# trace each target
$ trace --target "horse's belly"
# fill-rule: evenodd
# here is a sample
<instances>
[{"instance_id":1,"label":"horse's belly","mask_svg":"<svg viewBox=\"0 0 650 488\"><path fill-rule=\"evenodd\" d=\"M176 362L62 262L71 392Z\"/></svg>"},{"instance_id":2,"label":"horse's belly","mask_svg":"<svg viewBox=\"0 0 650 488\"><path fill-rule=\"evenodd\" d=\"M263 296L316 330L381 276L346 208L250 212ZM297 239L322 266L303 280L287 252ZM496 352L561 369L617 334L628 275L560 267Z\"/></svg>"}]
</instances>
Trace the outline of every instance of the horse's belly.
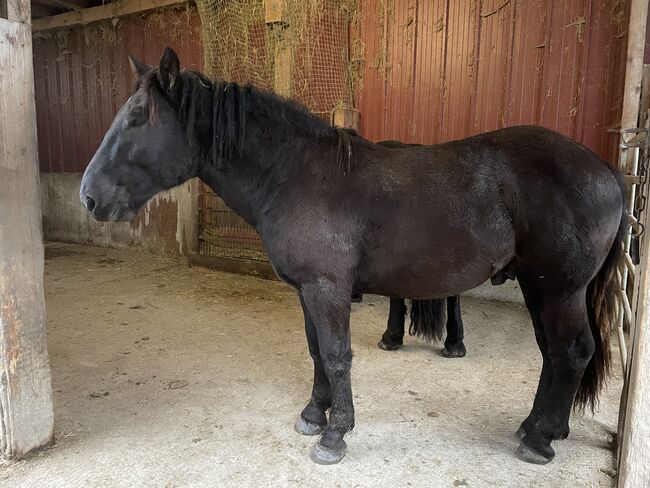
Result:
<instances>
[{"instance_id":1,"label":"horse's belly","mask_svg":"<svg viewBox=\"0 0 650 488\"><path fill-rule=\"evenodd\" d=\"M405 298L442 298L457 295L482 283L492 276L492 268L474 269L471 272L433 269L427 274L406 270L402 273L394 273L390 275L380 276L370 280L359 280L354 290L361 293L368 293Z\"/></svg>"},{"instance_id":2,"label":"horse's belly","mask_svg":"<svg viewBox=\"0 0 650 488\"><path fill-rule=\"evenodd\" d=\"M513 261L515 254L514 230L508 225L497 231L491 228L489 232L478 232L478 229L468 229L455 233L451 230L441 239L438 234L424 232L421 239L410 241L408 237L384 243L365 255L356 273L357 279L355 291L407 298L439 298L456 295L479 285L502 270ZM416 239L413 233L410 239Z\"/></svg>"}]
</instances>

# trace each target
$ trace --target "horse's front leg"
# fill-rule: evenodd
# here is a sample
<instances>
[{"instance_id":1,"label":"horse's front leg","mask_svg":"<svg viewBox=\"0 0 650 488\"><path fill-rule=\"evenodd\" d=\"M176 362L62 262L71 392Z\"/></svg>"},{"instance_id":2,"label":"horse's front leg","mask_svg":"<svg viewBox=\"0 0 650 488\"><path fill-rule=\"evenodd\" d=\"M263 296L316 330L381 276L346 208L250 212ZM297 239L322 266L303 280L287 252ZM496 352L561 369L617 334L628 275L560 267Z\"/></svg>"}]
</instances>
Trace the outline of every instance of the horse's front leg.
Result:
<instances>
[{"instance_id":1,"label":"horse's front leg","mask_svg":"<svg viewBox=\"0 0 650 488\"><path fill-rule=\"evenodd\" d=\"M308 343L309 352L314 364L314 376L312 394L309 403L303 410L300 417L295 425L296 431L304 435L315 435L321 433L327 425L326 411L331 405L331 388L329 380L326 374L321 360L318 339L315 325L305 304L302 294L299 294L305 321L305 330Z\"/></svg>"},{"instance_id":2,"label":"horse's front leg","mask_svg":"<svg viewBox=\"0 0 650 488\"><path fill-rule=\"evenodd\" d=\"M320 356L320 362L331 387L331 406L328 424L311 453L311 459L320 464L333 464L338 462L344 457L347 446L342 437L354 427L354 412L350 379L351 358L352 359L349 324L350 310L350 290L348 286L342 286L329 280L321 279L314 283L301 286L302 299L305 309L315 328Z\"/></svg>"}]
</instances>

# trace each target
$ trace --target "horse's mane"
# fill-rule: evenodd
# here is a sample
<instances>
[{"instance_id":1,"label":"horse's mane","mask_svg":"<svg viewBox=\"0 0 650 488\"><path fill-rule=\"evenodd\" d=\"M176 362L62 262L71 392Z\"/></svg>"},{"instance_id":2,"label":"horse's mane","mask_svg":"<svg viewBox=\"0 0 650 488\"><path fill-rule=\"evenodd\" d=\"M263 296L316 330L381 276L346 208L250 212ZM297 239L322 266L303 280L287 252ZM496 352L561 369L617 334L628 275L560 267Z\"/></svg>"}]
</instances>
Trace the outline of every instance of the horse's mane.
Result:
<instances>
[{"instance_id":1,"label":"horse's mane","mask_svg":"<svg viewBox=\"0 0 650 488\"><path fill-rule=\"evenodd\" d=\"M276 94L247 84L241 85L231 82L209 80L206 76L196 71L183 71L180 75L181 83L176 83L177 91L167 98L174 101L180 121L184 126L190 141L197 140L192 135L198 135L199 143L205 154L217 167L222 167L225 161L236 155L241 156L244 149L248 119L251 111L260 116L258 120L269 120L264 128L270 139L277 141L285 141L289 144L296 134L317 138L330 138L337 143L336 156L337 164L346 173L350 170L352 155L352 138L357 135L352 131L331 126L299 103ZM156 68L144 75L136 87L144 86L148 95L149 120L156 120L155 98L151 92L160 89Z\"/></svg>"}]
</instances>

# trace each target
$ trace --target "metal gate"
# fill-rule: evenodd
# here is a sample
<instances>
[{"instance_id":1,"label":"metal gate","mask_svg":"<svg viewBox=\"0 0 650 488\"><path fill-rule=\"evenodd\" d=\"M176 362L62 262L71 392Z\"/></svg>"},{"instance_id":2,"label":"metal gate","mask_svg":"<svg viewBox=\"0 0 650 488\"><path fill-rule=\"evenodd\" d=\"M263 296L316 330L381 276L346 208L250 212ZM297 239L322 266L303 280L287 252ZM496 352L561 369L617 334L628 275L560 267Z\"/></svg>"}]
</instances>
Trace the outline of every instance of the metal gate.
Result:
<instances>
[{"instance_id":1,"label":"metal gate","mask_svg":"<svg viewBox=\"0 0 650 488\"><path fill-rule=\"evenodd\" d=\"M650 140L647 136L648 128L637 127L620 129L620 169L624 172L628 186L628 190L626 203L629 216L629 231L625 237L623 245L623 259L617 271L617 277L620 287L620 291L616 307L616 330L623 373L627 371L628 355L628 342L634 341L636 319L639 296L639 289L638 270L639 255L645 236L643 222L645 217L646 203L648 194L647 181L649 145ZM625 332L629 332L629 341L626 340Z\"/></svg>"}]
</instances>

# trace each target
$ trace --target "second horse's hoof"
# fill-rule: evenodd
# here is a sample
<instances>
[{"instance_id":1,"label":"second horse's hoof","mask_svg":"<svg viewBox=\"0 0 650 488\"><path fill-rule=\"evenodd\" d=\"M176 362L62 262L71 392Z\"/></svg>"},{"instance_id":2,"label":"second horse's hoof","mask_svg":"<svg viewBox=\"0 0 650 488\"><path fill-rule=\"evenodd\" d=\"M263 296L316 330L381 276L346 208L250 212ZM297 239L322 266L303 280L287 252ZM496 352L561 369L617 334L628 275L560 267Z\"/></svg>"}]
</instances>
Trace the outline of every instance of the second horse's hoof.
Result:
<instances>
[{"instance_id":1,"label":"second horse's hoof","mask_svg":"<svg viewBox=\"0 0 650 488\"><path fill-rule=\"evenodd\" d=\"M466 356L466 349L463 343L459 345L452 346L448 347L446 346L442 349L441 353L444 357L449 358L460 358Z\"/></svg>"},{"instance_id":2,"label":"second horse's hoof","mask_svg":"<svg viewBox=\"0 0 650 488\"><path fill-rule=\"evenodd\" d=\"M388 343L383 340L382 340L378 343L378 347L383 350L388 351L393 351L398 349L402 347L402 344L400 344Z\"/></svg>"},{"instance_id":3,"label":"second horse's hoof","mask_svg":"<svg viewBox=\"0 0 650 488\"><path fill-rule=\"evenodd\" d=\"M310 456L311 460L316 463L322 465L330 465L339 463L342 460L346 453L346 448L344 447L340 449L332 449L322 446L319 442L313 446Z\"/></svg>"},{"instance_id":4,"label":"second horse's hoof","mask_svg":"<svg viewBox=\"0 0 650 488\"><path fill-rule=\"evenodd\" d=\"M301 416L296 422L294 426L295 429L299 434L304 435L311 436L320 434L324 429L326 427L313 423L309 422L305 420Z\"/></svg>"},{"instance_id":5,"label":"second horse's hoof","mask_svg":"<svg viewBox=\"0 0 650 488\"><path fill-rule=\"evenodd\" d=\"M520 459L526 462L535 464L544 465L548 463L554 459L555 453L553 449L549 446L546 452L539 451L528 446L522 441L519 446L516 452L516 456Z\"/></svg>"}]
</instances>

